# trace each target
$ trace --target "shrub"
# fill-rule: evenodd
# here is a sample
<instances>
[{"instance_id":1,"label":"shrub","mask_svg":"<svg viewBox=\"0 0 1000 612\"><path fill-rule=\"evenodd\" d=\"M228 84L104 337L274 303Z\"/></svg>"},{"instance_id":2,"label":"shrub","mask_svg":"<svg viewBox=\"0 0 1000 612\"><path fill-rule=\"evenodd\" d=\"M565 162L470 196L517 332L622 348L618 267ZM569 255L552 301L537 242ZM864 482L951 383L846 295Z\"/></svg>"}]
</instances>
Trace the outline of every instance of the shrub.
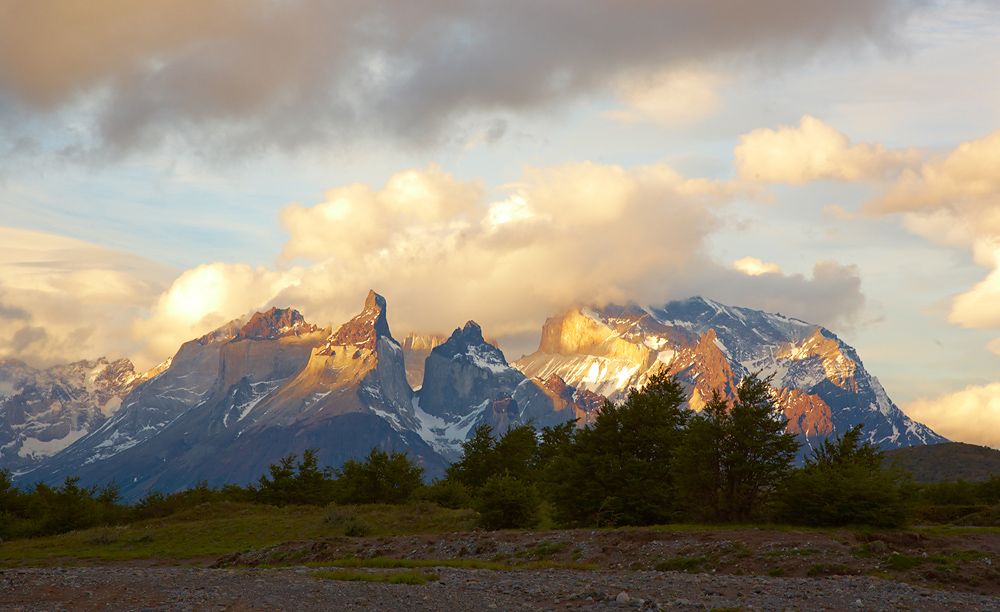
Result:
<instances>
[{"instance_id":1,"label":"shrub","mask_svg":"<svg viewBox=\"0 0 1000 612\"><path fill-rule=\"evenodd\" d=\"M519 480L506 473L502 475L489 477L481 489L475 505L480 515L480 522L486 529L526 528L534 526L539 521L539 506L540 502L538 492L534 485Z\"/></svg>"},{"instance_id":2,"label":"shrub","mask_svg":"<svg viewBox=\"0 0 1000 612\"><path fill-rule=\"evenodd\" d=\"M434 481L430 486L422 486L414 491L412 497L416 500L424 500L435 503L439 506L451 509L472 508L475 502L466 486L456 480L446 479Z\"/></svg>"}]
</instances>

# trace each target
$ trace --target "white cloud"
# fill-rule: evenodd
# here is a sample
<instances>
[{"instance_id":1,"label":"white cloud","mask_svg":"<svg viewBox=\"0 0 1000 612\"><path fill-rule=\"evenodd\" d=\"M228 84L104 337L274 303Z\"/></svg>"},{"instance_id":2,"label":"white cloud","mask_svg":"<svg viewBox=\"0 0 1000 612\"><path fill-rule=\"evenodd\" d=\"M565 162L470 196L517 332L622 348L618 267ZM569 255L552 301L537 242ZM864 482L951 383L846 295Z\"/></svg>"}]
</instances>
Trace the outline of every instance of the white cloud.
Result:
<instances>
[{"instance_id":1,"label":"white cloud","mask_svg":"<svg viewBox=\"0 0 1000 612\"><path fill-rule=\"evenodd\" d=\"M889 42L919 5L903 0L670 0L622 4L585 0L544 2L511 0L502 4L467 1L412 0L404 4L340 0L145 0L139 3L125 0L35 0L0 4L0 102L18 111L0 115L0 126L17 132L25 117L48 117L68 109L84 113L86 129L69 135L69 150L119 153L147 149L163 143L185 142L197 151L237 155L273 146L285 149L389 134L410 142L434 142L457 121L482 112L516 113L555 108L584 96L603 92L627 75L631 82L684 67L734 61L781 67L806 61L820 52ZM695 112L689 101L679 104L667 94L676 90L712 103L714 99L701 84L651 85L623 86L635 112L660 121Z\"/></svg>"},{"instance_id":2,"label":"white cloud","mask_svg":"<svg viewBox=\"0 0 1000 612\"><path fill-rule=\"evenodd\" d=\"M434 166L394 174L380 190L360 183L327 190L325 201L311 207L288 205L280 217L289 237L281 252L283 261L303 264L276 269L216 263L188 271L154 304L150 318L134 324L135 337L148 338L147 354L163 353L225 321L271 305L296 307L314 324L339 324L355 313L369 287L388 297L390 322L396 331L446 331L473 318L491 335L501 337L537 332L545 318L573 305L628 301L657 303L698 293L711 296L719 284L739 288L731 303L772 308L824 324L850 319L864 303L855 269L826 262L818 263L812 278L787 276L761 262L771 273L755 277L712 263L705 254L705 239L718 227L721 208L743 193L737 183L686 178L663 163L631 168L582 162L548 167L525 167L519 180L503 188L508 197L489 203L478 181L462 181Z\"/></svg>"},{"instance_id":3,"label":"white cloud","mask_svg":"<svg viewBox=\"0 0 1000 612\"><path fill-rule=\"evenodd\" d=\"M131 326L131 333L136 342L142 344L142 350L132 356L134 360L145 367L156 363L174 353L183 342L199 337L229 321L259 309L281 291L297 283L303 272L298 266L282 273L262 267L253 268L244 264L215 263L200 266L185 272L176 279L170 287L151 304L149 316L135 319Z\"/></svg>"},{"instance_id":4,"label":"white cloud","mask_svg":"<svg viewBox=\"0 0 1000 612\"><path fill-rule=\"evenodd\" d=\"M751 256L748 256L733 262L733 268L750 276L758 276L764 274L781 274L781 268L777 264L771 263L766 263L759 259Z\"/></svg>"},{"instance_id":5,"label":"white cloud","mask_svg":"<svg viewBox=\"0 0 1000 612\"><path fill-rule=\"evenodd\" d=\"M875 215L901 214L906 228L936 243L971 250L977 263L991 270L985 279L954 299L948 321L969 328L1000 329L1000 317L997 306L1000 302L1000 178L996 170L1000 161L1000 129L983 138L961 143L950 153L933 157L914 169L908 169L880 195L865 205L866 212Z\"/></svg>"},{"instance_id":6,"label":"white cloud","mask_svg":"<svg viewBox=\"0 0 1000 612\"><path fill-rule=\"evenodd\" d=\"M909 166L920 163L921 155L917 149L887 149L881 144L856 143L852 145L847 136L816 118L804 114L798 127L785 126L775 129L760 128L742 136L734 151L739 174L743 179L776 184L802 184L818 180L832 180L854 182L887 178Z\"/></svg>"},{"instance_id":7,"label":"white cloud","mask_svg":"<svg viewBox=\"0 0 1000 612\"><path fill-rule=\"evenodd\" d=\"M904 412L912 418L927 425L940 434L950 439L992 447L1000 447L1000 382L983 386L969 386L960 391L942 395L933 399L922 399L903 405Z\"/></svg>"},{"instance_id":8,"label":"white cloud","mask_svg":"<svg viewBox=\"0 0 1000 612\"><path fill-rule=\"evenodd\" d=\"M669 127L681 126L698 122L717 112L722 105L718 90L725 80L721 75L704 71L676 70L621 78L613 87L617 96L626 104L626 108L607 111L603 116L626 123L652 122Z\"/></svg>"},{"instance_id":9,"label":"white cloud","mask_svg":"<svg viewBox=\"0 0 1000 612\"><path fill-rule=\"evenodd\" d=\"M132 254L57 235L17 228L0 227L0 355L16 356L38 366L103 356L118 357L137 349L141 343L132 339L123 323L144 314L177 274L175 269L152 262Z\"/></svg>"}]
</instances>

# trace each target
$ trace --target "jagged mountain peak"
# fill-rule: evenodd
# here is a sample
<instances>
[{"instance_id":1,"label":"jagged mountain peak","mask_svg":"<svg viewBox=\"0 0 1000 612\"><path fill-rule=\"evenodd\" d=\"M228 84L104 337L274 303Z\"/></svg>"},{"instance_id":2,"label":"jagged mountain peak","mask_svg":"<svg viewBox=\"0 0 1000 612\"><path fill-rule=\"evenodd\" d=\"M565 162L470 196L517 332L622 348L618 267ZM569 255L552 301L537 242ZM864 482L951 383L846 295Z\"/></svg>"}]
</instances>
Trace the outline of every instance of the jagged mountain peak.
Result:
<instances>
[{"instance_id":1,"label":"jagged mountain peak","mask_svg":"<svg viewBox=\"0 0 1000 612\"><path fill-rule=\"evenodd\" d=\"M471 320L466 323L464 327L460 329L456 328L452 335L452 339L459 335L465 343L475 344L485 343L483 336L481 326L474 321Z\"/></svg>"},{"instance_id":2,"label":"jagged mountain peak","mask_svg":"<svg viewBox=\"0 0 1000 612\"><path fill-rule=\"evenodd\" d=\"M347 346L352 345L361 348L375 349L379 338L385 338L395 343L391 336L386 317L386 301L384 297L370 290L362 312L346 323L337 328L326 344L330 346Z\"/></svg>"},{"instance_id":3,"label":"jagged mountain peak","mask_svg":"<svg viewBox=\"0 0 1000 612\"><path fill-rule=\"evenodd\" d=\"M481 327L474 321L469 320L462 328L456 328L447 341L432 350L432 354L454 360L466 361L481 368L485 368L494 371L506 370L509 366L501 350L496 346L495 341L491 343L484 338Z\"/></svg>"},{"instance_id":4,"label":"jagged mountain peak","mask_svg":"<svg viewBox=\"0 0 1000 612\"><path fill-rule=\"evenodd\" d=\"M286 309L280 309L273 307L265 312L256 312L244 326L238 332L233 341L250 340L275 340L283 337L319 331L317 326L307 323L302 315L296 310L290 308Z\"/></svg>"},{"instance_id":5,"label":"jagged mountain peak","mask_svg":"<svg viewBox=\"0 0 1000 612\"><path fill-rule=\"evenodd\" d=\"M922 425L909 419L894 405L875 377L867 374L856 351L824 327L776 313L724 305L701 296L643 308L634 305L579 309L546 321L539 351L512 364L527 375L544 380L556 373L572 386L602 394L616 400L624 397L630 387L643 385L651 373L667 366L690 389L689 405L696 410L715 389L731 397L741 376L754 372L770 375L791 432L801 436L808 445L827 436L841 433L863 421L870 441L887 447L938 442L944 439Z\"/></svg>"}]
</instances>

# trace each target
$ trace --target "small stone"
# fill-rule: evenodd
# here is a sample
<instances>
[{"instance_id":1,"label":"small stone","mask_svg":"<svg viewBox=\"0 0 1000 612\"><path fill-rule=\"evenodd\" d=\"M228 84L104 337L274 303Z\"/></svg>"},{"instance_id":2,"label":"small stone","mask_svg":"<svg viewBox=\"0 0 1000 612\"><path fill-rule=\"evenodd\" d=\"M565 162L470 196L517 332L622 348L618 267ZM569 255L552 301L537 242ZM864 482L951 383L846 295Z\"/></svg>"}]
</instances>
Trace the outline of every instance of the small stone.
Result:
<instances>
[{"instance_id":1,"label":"small stone","mask_svg":"<svg viewBox=\"0 0 1000 612\"><path fill-rule=\"evenodd\" d=\"M615 601L620 604L627 604L630 600L629 596L624 590L616 596Z\"/></svg>"}]
</instances>

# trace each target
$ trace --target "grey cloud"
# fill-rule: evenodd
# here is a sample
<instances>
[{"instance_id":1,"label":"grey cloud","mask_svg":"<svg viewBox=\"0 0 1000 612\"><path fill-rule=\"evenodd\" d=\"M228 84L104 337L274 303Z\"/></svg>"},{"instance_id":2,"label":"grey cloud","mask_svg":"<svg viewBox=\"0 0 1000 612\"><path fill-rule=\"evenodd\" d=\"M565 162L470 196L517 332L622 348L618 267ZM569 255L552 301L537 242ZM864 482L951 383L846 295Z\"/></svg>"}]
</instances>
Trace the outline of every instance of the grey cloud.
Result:
<instances>
[{"instance_id":1,"label":"grey cloud","mask_svg":"<svg viewBox=\"0 0 1000 612\"><path fill-rule=\"evenodd\" d=\"M12 338L10 347L15 355L25 351L32 345L46 340L48 335L44 328L35 326L24 326L14 333Z\"/></svg>"},{"instance_id":2,"label":"grey cloud","mask_svg":"<svg viewBox=\"0 0 1000 612\"><path fill-rule=\"evenodd\" d=\"M93 0L83 3L68 0L0 1L0 101L44 114L65 109L82 100L97 110L93 131L68 149L122 152L150 147L181 134L200 150L246 151L265 146L288 148L369 134L387 134L419 145L434 142L451 122L474 111L530 111L552 107L602 87L621 74L728 58L749 58L769 64L801 60L826 47L863 41L890 44L895 30L918 5L911 0L633 0L621 3L586 0L479 2L468 0L423 0L408 2L325 0Z\"/></svg>"},{"instance_id":3,"label":"grey cloud","mask_svg":"<svg viewBox=\"0 0 1000 612\"><path fill-rule=\"evenodd\" d=\"M839 334L853 331L863 315L866 300L862 288L862 281L858 267L820 260L814 267L811 278L798 274L787 275L778 273L751 276L739 271L710 263L688 275L687 279L672 285L670 298L674 299L700 295L723 303L774 312L824 326Z\"/></svg>"},{"instance_id":4,"label":"grey cloud","mask_svg":"<svg viewBox=\"0 0 1000 612\"><path fill-rule=\"evenodd\" d=\"M0 303L0 318L5 319L26 321L30 320L30 314L24 309L13 306L8 306L1 302Z\"/></svg>"}]
</instances>

